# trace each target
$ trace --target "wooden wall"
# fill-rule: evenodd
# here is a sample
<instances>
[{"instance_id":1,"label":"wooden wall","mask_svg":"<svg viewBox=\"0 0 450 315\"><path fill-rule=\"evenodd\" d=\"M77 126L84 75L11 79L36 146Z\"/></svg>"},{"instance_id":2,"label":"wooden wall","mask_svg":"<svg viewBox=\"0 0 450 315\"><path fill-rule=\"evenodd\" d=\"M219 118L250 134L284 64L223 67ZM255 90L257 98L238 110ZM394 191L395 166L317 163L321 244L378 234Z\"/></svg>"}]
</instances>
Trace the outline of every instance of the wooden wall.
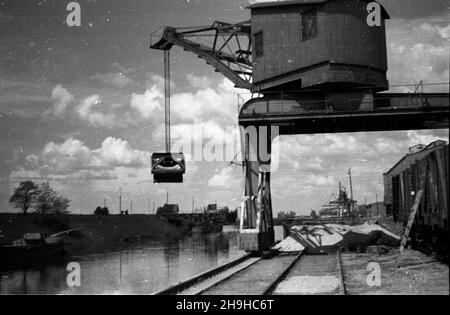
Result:
<instances>
[{"instance_id":1,"label":"wooden wall","mask_svg":"<svg viewBox=\"0 0 450 315\"><path fill-rule=\"evenodd\" d=\"M256 83L284 75L313 69L317 66L317 71L323 71L325 65L330 63L361 66L365 76L369 75L365 69L370 67L377 70L375 74L376 80L380 81L378 75L387 71L387 63L385 29L385 22L382 18L382 25L378 27L369 27L366 21L367 13L366 9L367 1L341 0L317 4L302 4L254 8L251 13L252 35L263 30L264 56L254 59L253 82ZM317 12L317 28L318 32L316 37L302 41L301 32L301 11L315 8ZM362 84L366 84L366 78Z\"/></svg>"},{"instance_id":2,"label":"wooden wall","mask_svg":"<svg viewBox=\"0 0 450 315\"><path fill-rule=\"evenodd\" d=\"M328 55L325 33L324 17L323 7L317 8L317 20L318 36L305 41L301 41L301 19L300 17L301 7L297 6L283 6L252 10L252 35L263 30L264 44L264 56L254 60L253 81L257 82L302 68L328 61ZM304 8L309 6L301 6Z\"/></svg>"},{"instance_id":3,"label":"wooden wall","mask_svg":"<svg viewBox=\"0 0 450 315\"><path fill-rule=\"evenodd\" d=\"M399 221L406 222L408 218L411 208L414 202L415 196L412 192L416 193L421 189L425 190L417 213L415 223L421 226L426 226L432 229L443 229L448 230L448 204L449 182L448 166L449 162L449 145L442 145L431 149L422 151L420 155L414 154L411 159L406 159L385 175L385 203L390 206L394 215Z\"/></svg>"},{"instance_id":4,"label":"wooden wall","mask_svg":"<svg viewBox=\"0 0 450 315\"><path fill-rule=\"evenodd\" d=\"M369 27L366 21L367 14L365 1L344 0L346 1L331 1L326 3L325 7L326 17L325 24L327 48L329 52L329 58L332 62L345 64L369 66L383 71L387 71L387 59L385 29L385 20L381 19L381 26L377 27Z\"/></svg>"}]
</instances>

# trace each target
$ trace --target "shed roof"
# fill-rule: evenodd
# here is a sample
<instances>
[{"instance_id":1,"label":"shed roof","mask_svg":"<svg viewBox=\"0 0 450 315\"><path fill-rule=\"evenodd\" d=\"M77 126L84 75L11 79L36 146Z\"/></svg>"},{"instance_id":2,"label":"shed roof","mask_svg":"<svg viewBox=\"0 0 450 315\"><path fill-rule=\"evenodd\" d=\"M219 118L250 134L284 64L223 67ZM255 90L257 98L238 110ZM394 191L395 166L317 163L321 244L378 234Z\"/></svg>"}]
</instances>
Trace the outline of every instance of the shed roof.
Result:
<instances>
[{"instance_id":1,"label":"shed roof","mask_svg":"<svg viewBox=\"0 0 450 315\"><path fill-rule=\"evenodd\" d=\"M286 0L284 1L279 1L261 2L255 3L246 7L246 8L250 9L254 9L270 7L276 7L294 5L303 5L316 4L320 4L331 1L336 1L334 0ZM358 1L373 2L377 2L380 6L382 10L383 15L385 19L389 19L390 17L386 10L379 2L371 0L355 0Z\"/></svg>"},{"instance_id":2,"label":"shed roof","mask_svg":"<svg viewBox=\"0 0 450 315\"><path fill-rule=\"evenodd\" d=\"M431 151L438 148L448 146L447 142L443 140L437 140L432 142L426 146L421 150L413 153L409 153L405 155L393 166L386 172L382 175L387 175L393 171L397 166L407 159L416 156L420 153L422 153L425 151Z\"/></svg>"}]
</instances>

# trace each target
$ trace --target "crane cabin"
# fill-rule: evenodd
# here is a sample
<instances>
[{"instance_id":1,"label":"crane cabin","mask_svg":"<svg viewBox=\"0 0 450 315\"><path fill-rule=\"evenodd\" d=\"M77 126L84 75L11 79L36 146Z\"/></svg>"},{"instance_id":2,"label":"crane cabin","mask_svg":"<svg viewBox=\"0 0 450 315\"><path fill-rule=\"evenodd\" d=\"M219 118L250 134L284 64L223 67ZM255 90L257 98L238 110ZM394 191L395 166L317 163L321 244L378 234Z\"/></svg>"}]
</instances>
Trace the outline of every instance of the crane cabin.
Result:
<instances>
[{"instance_id":1,"label":"crane cabin","mask_svg":"<svg viewBox=\"0 0 450 315\"><path fill-rule=\"evenodd\" d=\"M369 26L367 21L368 13L368 4L375 1L359 0L295 0L297 1L263 2L247 6L251 11L251 28L253 60L253 83L258 91L292 91L311 90L329 92L353 91L359 88L370 88L374 93L388 89L388 82L386 78L387 64L385 21L390 16L380 4L380 26Z\"/></svg>"}]
</instances>

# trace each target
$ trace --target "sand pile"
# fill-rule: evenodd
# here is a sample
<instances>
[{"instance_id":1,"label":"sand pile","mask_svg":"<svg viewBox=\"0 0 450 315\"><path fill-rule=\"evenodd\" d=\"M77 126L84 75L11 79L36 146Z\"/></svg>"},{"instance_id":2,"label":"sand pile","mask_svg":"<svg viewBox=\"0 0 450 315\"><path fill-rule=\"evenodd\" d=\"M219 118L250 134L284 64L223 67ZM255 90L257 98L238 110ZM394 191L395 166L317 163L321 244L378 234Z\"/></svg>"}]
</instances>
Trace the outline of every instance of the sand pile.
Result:
<instances>
[{"instance_id":1,"label":"sand pile","mask_svg":"<svg viewBox=\"0 0 450 315\"><path fill-rule=\"evenodd\" d=\"M314 225L304 225L291 227L289 235L286 239L279 243L274 248L284 252L293 252L306 250L311 253L318 253L334 251L340 249L348 251L364 251L369 245L375 245L398 246L400 241L400 237L396 235L376 224L363 223L365 224L353 226L336 224Z\"/></svg>"},{"instance_id":2,"label":"sand pile","mask_svg":"<svg viewBox=\"0 0 450 315\"><path fill-rule=\"evenodd\" d=\"M304 250L305 248L300 242L297 236L295 235L289 235L283 240L279 243L274 246L273 249L275 249L279 250L283 252L299 252Z\"/></svg>"}]
</instances>

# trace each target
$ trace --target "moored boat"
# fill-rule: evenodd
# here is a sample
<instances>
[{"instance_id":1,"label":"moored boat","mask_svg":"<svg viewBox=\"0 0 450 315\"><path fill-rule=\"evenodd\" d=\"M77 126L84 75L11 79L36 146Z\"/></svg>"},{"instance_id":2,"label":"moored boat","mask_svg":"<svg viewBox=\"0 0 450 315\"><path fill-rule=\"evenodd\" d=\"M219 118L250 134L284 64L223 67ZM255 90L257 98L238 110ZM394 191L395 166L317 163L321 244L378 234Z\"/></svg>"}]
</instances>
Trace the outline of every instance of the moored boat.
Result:
<instances>
[{"instance_id":1,"label":"moored boat","mask_svg":"<svg viewBox=\"0 0 450 315\"><path fill-rule=\"evenodd\" d=\"M64 255L64 241L59 237L51 236L46 233L26 233L22 239L16 240L9 244L0 246L0 269L12 269L28 267L40 266L51 263L55 263L62 259Z\"/></svg>"}]
</instances>

